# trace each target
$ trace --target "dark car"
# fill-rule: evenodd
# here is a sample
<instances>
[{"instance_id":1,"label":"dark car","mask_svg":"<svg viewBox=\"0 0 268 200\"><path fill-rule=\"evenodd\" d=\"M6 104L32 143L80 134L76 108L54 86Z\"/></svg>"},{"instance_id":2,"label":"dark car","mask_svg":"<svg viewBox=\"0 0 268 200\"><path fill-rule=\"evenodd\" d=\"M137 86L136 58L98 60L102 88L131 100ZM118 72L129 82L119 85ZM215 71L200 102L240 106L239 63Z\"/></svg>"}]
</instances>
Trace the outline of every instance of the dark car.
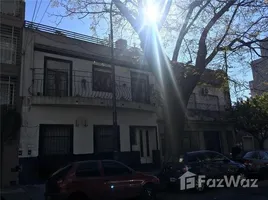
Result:
<instances>
[{"instance_id":1,"label":"dark car","mask_svg":"<svg viewBox=\"0 0 268 200\"><path fill-rule=\"evenodd\" d=\"M133 198L141 196L147 199L153 199L155 196L155 190L160 181L157 177L136 172L122 163L112 160L97 160L95 161L85 161L72 163L57 171L47 180L46 187L45 196L47 200L52 199L60 200L65 199L71 200L102 199L124 199Z\"/></svg>"},{"instance_id":2,"label":"dark car","mask_svg":"<svg viewBox=\"0 0 268 200\"><path fill-rule=\"evenodd\" d=\"M268 175L268 153L265 151L248 151L243 157L242 161L246 167L249 175L255 175L262 179L267 179Z\"/></svg>"},{"instance_id":3,"label":"dark car","mask_svg":"<svg viewBox=\"0 0 268 200\"><path fill-rule=\"evenodd\" d=\"M188 152L181 156L178 162L170 162L165 164L158 176L160 180L160 183L166 184L168 186L172 186L178 188L180 184L180 180L184 173L195 175L203 175L207 178L220 178L226 176L235 175L239 175L245 178L245 167L243 164L235 162L231 160L225 156L217 152L205 150L200 151ZM203 183L202 185L195 182L195 188L199 191L203 191L205 186ZM196 181L199 179L195 179Z\"/></svg>"}]
</instances>

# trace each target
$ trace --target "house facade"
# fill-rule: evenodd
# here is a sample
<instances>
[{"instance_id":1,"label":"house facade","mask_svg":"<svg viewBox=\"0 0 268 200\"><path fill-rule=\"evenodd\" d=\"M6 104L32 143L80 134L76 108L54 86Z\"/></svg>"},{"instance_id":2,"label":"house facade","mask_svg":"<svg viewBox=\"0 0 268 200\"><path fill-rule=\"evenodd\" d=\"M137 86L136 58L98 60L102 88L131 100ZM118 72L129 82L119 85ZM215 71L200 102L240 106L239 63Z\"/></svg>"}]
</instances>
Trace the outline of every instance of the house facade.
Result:
<instances>
[{"instance_id":1,"label":"house facade","mask_svg":"<svg viewBox=\"0 0 268 200\"><path fill-rule=\"evenodd\" d=\"M268 37L265 41L261 42L260 46L261 48L261 58L258 59L253 61L251 64L252 72L253 76L253 80L249 82L250 89L251 93L251 96L255 97L254 96L263 94L264 92L268 92Z\"/></svg>"},{"instance_id":2,"label":"house facade","mask_svg":"<svg viewBox=\"0 0 268 200\"><path fill-rule=\"evenodd\" d=\"M143 166L160 166L161 159L165 159L165 153L168 146L164 120L159 102L155 78L144 61L140 58L141 54L137 48L128 47L125 40L118 40L115 45L115 70L117 117L118 130L116 135L113 130L112 87L112 77L110 46L108 41L52 27L25 21L24 35L25 51L21 73L22 80L20 94L23 99L23 125L21 129L20 151L20 163L23 169L20 178L21 183L34 183L38 180L44 179L53 171L71 161L89 159L116 159L136 168ZM225 119L226 112L230 106L229 90L222 90L217 81L212 83L208 82L206 87L201 85L196 87L188 105L188 109L185 132L181 144L184 150L211 149L227 153L233 139L232 124ZM209 77L204 76L203 81L212 79L214 71L208 71Z\"/></svg>"},{"instance_id":3,"label":"house facade","mask_svg":"<svg viewBox=\"0 0 268 200\"><path fill-rule=\"evenodd\" d=\"M153 95L155 88L155 81L153 76L142 62L133 59L133 52L127 49L124 40L117 41L115 51L115 72L118 133L114 135L112 112L112 79L111 60L109 43L100 39L70 32L43 25L26 22L24 32L24 42L29 41L25 45L25 54L23 60L21 96L23 97L23 126L21 131L20 154L20 162L23 168L20 178L22 183L33 182L37 179L44 177L59 167L71 161L85 159L117 159L135 167L144 164L155 164L159 163L160 156L158 143L157 120Z\"/></svg>"},{"instance_id":4,"label":"house facade","mask_svg":"<svg viewBox=\"0 0 268 200\"><path fill-rule=\"evenodd\" d=\"M1 1L0 12L1 23L0 28L0 63L1 67L0 72L0 93L1 115L1 121L3 116L8 113L13 112L21 112L21 103L19 95L20 70L21 66L22 33L24 21L25 6L25 2L21 0L12 0L8 1ZM18 178L17 167L19 163L18 158L19 133L10 139L8 139L8 129L10 128L1 124L1 178L1 187L7 187L18 183Z\"/></svg>"}]
</instances>

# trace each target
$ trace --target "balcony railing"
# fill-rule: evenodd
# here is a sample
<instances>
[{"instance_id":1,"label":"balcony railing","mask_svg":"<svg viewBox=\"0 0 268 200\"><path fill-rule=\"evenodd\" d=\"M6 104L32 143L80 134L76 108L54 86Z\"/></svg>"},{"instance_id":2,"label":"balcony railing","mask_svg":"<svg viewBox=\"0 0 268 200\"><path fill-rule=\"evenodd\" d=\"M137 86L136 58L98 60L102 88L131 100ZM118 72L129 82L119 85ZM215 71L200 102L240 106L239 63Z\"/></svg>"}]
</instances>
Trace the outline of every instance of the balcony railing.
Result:
<instances>
[{"instance_id":1,"label":"balcony railing","mask_svg":"<svg viewBox=\"0 0 268 200\"><path fill-rule=\"evenodd\" d=\"M44 32L62 36L66 37L83 41L87 42L101 45L110 47L110 42L107 40L82 34L70 31L65 30L63 29L57 28L50 26L32 22L30 21L25 21L25 27L28 28L41 31Z\"/></svg>"},{"instance_id":2,"label":"balcony railing","mask_svg":"<svg viewBox=\"0 0 268 200\"><path fill-rule=\"evenodd\" d=\"M110 80L105 80L103 86L97 82L93 82L93 73L86 71L82 71L76 70L70 71L55 69L47 71L42 68L33 69L33 77L32 84L28 90L32 96L64 97L72 97L91 98L108 99L112 99L112 93L110 89L112 84ZM153 85L149 86L147 90L136 92L138 90L133 90L131 86L131 79L126 77L116 76L116 99L122 101L134 102L146 104L154 104L154 92Z\"/></svg>"}]
</instances>

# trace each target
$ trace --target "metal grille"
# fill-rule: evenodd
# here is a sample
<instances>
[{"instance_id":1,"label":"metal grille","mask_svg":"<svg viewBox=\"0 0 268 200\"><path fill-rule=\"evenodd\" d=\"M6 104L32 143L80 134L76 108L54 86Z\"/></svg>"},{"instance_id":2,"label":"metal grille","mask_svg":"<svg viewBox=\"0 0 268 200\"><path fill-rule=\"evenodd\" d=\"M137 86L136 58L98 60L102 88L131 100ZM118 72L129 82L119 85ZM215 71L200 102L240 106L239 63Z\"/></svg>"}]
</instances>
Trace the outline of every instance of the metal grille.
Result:
<instances>
[{"instance_id":1,"label":"metal grille","mask_svg":"<svg viewBox=\"0 0 268 200\"><path fill-rule=\"evenodd\" d=\"M95 150L97 153L110 152L119 151L119 142L120 138L119 134L115 135L114 132L113 126L96 126L94 127L95 141Z\"/></svg>"},{"instance_id":2,"label":"metal grille","mask_svg":"<svg viewBox=\"0 0 268 200\"><path fill-rule=\"evenodd\" d=\"M72 140L73 126L71 125L41 125L40 128L40 155L44 156L59 155L67 155L72 154Z\"/></svg>"},{"instance_id":3,"label":"metal grille","mask_svg":"<svg viewBox=\"0 0 268 200\"><path fill-rule=\"evenodd\" d=\"M13 16L20 17L22 16L22 11L23 1L21 0L1 0L0 12L4 14Z\"/></svg>"},{"instance_id":4,"label":"metal grille","mask_svg":"<svg viewBox=\"0 0 268 200\"><path fill-rule=\"evenodd\" d=\"M10 76L2 76L0 80L0 103L1 105L5 105L9 107L13 107L15 105L16 101L16 87L17 79Z\"/></svg>"},{"instance_id":5,"label":"metal grille","mask_svg":"<svg viewBox=\"0 0 268 200\"><path fill-rule=\"evenodd\" d=\"M16 27L15 27L2 24L0 26L0 55L1 55L0 59L0 63L13 64L20 65L21 61L21 29Z\"/></svg>"}]
</instances>

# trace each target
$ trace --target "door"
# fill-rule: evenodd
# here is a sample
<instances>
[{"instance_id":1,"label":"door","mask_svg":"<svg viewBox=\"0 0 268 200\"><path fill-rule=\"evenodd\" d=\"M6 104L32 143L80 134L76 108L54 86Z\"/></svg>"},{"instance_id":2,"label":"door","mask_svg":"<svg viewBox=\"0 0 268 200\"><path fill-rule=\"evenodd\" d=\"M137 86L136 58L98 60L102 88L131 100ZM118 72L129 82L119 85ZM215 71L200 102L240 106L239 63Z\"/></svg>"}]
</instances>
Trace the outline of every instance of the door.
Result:
<instances>
[{"instance_id":1,"label":"door","mask_svg":"<svg viewBox=\"0 0 268 200\"><path fill-rule=\"evenodd\" d=\"M47 178L54 172L63 166L65 166L70 160L73 153L73 125L54 125L56 124L51 125L45 124L40 125L39 138L39 172L40 178Z\"/></svg>"},{"instance_id":2,"label":"door","mask_svg":"<svg viewBox=\"0 0 268 200\"><path fill-rule=\"evenodd\" d=\"M70 184L67 189L70 192L81 191L87 195L87 197L94 199L103 199L107 197L103 191L104 185L104 180L100 170L100 161L86 161L77 164L77 168L75 173L75 177Z\"/></svg>"},{"instance_id":3,"label":"door","mask_svg":"<svg viewBox=\"0 0 268 200\"><path fill-rule=\"evenodd\" d=\"M219 152L221 152L221 144L220 139L219 132L215 131L205 131L204 134L204 136L206 148L208 150Z\"/></svg>"},{"instance_id":4,"label":"door","mask_svg":"<svg viewBox=\"0 0 268 200\"><path fill-rule=\"evenodd\" d=\"M135 172L123 164L116 161L102 161L102 165L104 177L104 191L102 191L108 195L109 195L109 199L126 199L136 197L139 193L141 184L139 178L137 181L135 178Z\"/></svg>"}]
</instances>

